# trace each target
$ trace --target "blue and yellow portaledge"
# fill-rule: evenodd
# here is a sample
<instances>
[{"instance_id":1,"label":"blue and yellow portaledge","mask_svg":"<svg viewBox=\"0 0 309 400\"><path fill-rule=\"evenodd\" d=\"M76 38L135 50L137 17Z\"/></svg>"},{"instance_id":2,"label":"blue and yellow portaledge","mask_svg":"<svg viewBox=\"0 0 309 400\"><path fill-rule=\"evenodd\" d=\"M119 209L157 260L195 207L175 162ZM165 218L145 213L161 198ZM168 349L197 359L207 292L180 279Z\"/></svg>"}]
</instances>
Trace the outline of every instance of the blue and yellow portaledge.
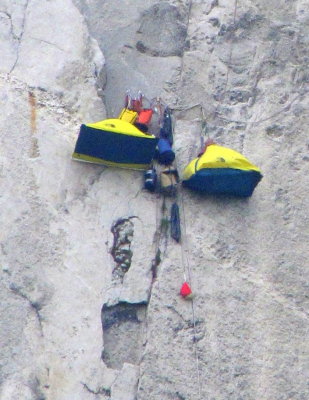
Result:
<instances>
[{"instance_id":1,"label":"blue and yellow portaledge","mask_svg":"<svg viewBox=\"0 0 309 400\"><path fill-rule=\"evenodd\" d=\"M149 168L154 156L158 139L154 135L149 135L144 133L128 122L117 119L109 119L91 124L81 125L80 131L76 145L72 157L75 160L124 168L137 169L145 169Z\"/></svg>"},{"instance_id":2,"label":"blue and yellow portaledge","mask_svg":"<svg viewBox=\"0 0 309 400\"><path fill-rule=\"evenodd\" d=\"M217 145L209 145L203 155L191 161L185 169L183 175L183 185L194 191L210 194L222 194L243 197L247 197L251 196L258 182L262 179L262 175L260 169L249 162L249 160L236 151Z\"/></svg>"}]
</instances>

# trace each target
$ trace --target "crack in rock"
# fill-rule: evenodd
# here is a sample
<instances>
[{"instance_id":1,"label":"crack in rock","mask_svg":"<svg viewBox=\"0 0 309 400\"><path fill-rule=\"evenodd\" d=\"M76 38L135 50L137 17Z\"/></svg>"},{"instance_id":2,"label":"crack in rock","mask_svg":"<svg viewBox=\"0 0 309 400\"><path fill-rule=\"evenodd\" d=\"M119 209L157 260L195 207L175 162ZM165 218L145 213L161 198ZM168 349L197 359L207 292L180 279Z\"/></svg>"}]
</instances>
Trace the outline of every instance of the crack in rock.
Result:
<instances>
[{"instance_id":1,"label":"crack in rock","mask_svg":"<svg viewBox=\"0 0 309 400\"><path fill-rule=\"evenodd\" d=\"M218 36L221 37L225 36L225 40L233 40L237 39L236 33L239 33L239 38L245 38L248 33L258 24L262 22L264 19L262 15L255 14L250 11L248 11L241 15L238 20L230 24L231 25L222 24L219 31Z\"/></svg>"},{"instance_id":2,"label":"crack in rock","mask_svg":"<svg viewBox=\"0 0 309 400\"><path fill-rule=\"evenodd\" d=\"M134 223L130 220L137 217L135 216L130 217L118 219L112 226L111 231L113 233L114 239L113 245L111 250L111 254L116 264L116 265L113 271L113 279L118 280L122 283L124 275L129 269L131 265L132 255L131 244L133 239L134 231Z\"/></svg>"},{"instance_id":3,"label":"crack in rock","mask_svg":"<svg viewBox=\"0 0 309 400\"><path fill-rule=\"evenodd\" d=\"M12 67L9 72L9 74L12 74L18 62L19 58L19 53L22 39L24 34L25 28L27 11L30 1L31 0L27 0L24 6L24 13L22 22L21 27L21 32L19 36L14 34L14 29L13 24L11 19L11 26L12 26L11 30L13 38L17 40L18 43L16 53L16 58L14 63Z\"/></svg>"},{"instance_id":4,"label":"crack in rock","mask_svg":"<svg viewBox=\"0 0 309 400\"><path fill-rule=\"evenodd\" d=\"M65 50L60 47L56 44L49 41L43 39L30 36L29 38L36 41L40 41L39 42L47 44L56 48L62 52L65 52Z\"/></svg>"},{"instance_id":5,"label":"crack in rock","mask_svg":"<svg viewBox=\"0 0 309 400\"><path fill-rule=\"evenodd\" d=\"M42 306L43 305L39 302L34 302L26 295L28 294L23 293L22 289L18 286L13 283L9 287L12 292L26 300L29 304L31 308L34 312L37 318L39 324L41 337L43 335L42 318L39 312L41 310Z\"/></svg>"},{"instance_id":6,"label":"crack in rock","mask_svg":"<svg viewBox=\"0 0 309 400\"><path fill-rule=\"evenodd\" d=\"M0 11L0 19L8 19L10 23L10 33L14 40L18 40L19 39L18 35L15 34L14 29L13 23L12 20L12 15L5 11Z\"/></svg>"},{"instance_id":7,"label":"crack in rock","mask_svg":"<svg viewBox=\"0 0 309 400\"><path fill-rule=\"evenodd\" d=\"M111 397L111 390L109 389L104 388L100 388L97 390L91 389L90 386L83 382L81 382L81 383L86 390L90 393L94 394L95 395L99 395L101 394L109 398Z\"/></svg>"}]
</instances>

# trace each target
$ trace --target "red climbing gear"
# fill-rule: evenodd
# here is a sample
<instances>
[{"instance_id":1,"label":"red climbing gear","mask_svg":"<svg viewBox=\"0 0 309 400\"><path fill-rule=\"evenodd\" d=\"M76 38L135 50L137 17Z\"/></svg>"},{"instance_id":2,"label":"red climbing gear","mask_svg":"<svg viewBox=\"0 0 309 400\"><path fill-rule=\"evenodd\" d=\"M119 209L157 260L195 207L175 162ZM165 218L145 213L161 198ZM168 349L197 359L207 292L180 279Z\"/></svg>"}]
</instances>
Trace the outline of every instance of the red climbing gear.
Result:
<instances>
[{"instance_id":1,"label":"red climbing gear","mask_svg":"<svg viewBox=\"0 0 309 400\"><path fill-rule=\"evenodd\" d=\"M191 297L192 293L192 291L188 283L186 282L184 282L180 290L180 295L185 298Z\"/></svg>"},{"instance_id":2,"label":"red climbing gear","mask_svg":"<svg viewBox=\"0 0 309 400\"><path fill-rule=\"evenodd\" d=\"M150 109L142 109L139 113L137 120L137 122L145 124L149 124L151 120L153 114L153 110L149 108Z\"/></svg>"}]
</instances>

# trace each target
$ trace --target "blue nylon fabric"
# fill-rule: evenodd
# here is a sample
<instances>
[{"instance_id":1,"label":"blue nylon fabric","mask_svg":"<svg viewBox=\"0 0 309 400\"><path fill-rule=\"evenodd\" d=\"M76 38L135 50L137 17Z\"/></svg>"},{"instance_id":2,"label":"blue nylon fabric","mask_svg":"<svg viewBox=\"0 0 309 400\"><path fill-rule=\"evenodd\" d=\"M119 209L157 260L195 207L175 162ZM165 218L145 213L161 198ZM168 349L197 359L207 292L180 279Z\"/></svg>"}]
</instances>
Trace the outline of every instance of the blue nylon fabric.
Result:
<instances>
[{"instance_id":1,"label":"blue nylon fabric","mask_svg":"<svg viewBox=\"0 0 309 400\"><path fill-rule=\"evenodd\" d=\"M163 138L160 138L158 142L158 162L161 164L169 165L170 164L174 161L175 157L175 153L174 153L168 140Z\"/></svg>"},{"instance_id":2,"label":"blue nylon fabric","mask_svg":"<svg viewBox=\"0 0 309 400\"><path fill-rule=\"evenodd\" d=\"M81 154L102 159L103 160L119 163L142 164L149 164L153 160L157 142L157 138L144 138L95 129L82 124L81 127L77 142L75 148L75 152Z\"/></svg>"},{"instance_id":3,"label":"blue nylon fabric","mask_svg":"<svg viewBox=\"0 0 309 400\"><path fill-rule=\"evenodd\" d=\"M247 197L251 196L256 186L263 176L258 171L246 171L228 168L210 168L208 169L203 169L198 171L187 180L183 181L184 186L198 192L210 194L222 194L243 197Z\"/></svg>"}]
</instances>

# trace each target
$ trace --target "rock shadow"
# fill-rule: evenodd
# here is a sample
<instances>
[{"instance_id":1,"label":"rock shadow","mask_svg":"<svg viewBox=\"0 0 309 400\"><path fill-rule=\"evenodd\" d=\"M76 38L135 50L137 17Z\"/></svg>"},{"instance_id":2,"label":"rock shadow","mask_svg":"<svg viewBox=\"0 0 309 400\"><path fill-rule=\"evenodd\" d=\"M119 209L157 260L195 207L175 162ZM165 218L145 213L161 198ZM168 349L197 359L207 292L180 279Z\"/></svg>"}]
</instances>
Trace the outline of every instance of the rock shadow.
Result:
<instances>
[{"instance_id":1,"label":"rock shadow","mask_svg":"<svg viewBox=\"0 0 309 400\"><path fill-rule=\"evenodd\" d=\"M102 358L108 368L121 369L124 363L139 365L141 359L143 342L144 324L146 316L147 305L143 303L133 304L122 302L112 306L103 305L101 314L102 322L104 345L104 349L102 353Z\"/></svg>"}]
</instances>

